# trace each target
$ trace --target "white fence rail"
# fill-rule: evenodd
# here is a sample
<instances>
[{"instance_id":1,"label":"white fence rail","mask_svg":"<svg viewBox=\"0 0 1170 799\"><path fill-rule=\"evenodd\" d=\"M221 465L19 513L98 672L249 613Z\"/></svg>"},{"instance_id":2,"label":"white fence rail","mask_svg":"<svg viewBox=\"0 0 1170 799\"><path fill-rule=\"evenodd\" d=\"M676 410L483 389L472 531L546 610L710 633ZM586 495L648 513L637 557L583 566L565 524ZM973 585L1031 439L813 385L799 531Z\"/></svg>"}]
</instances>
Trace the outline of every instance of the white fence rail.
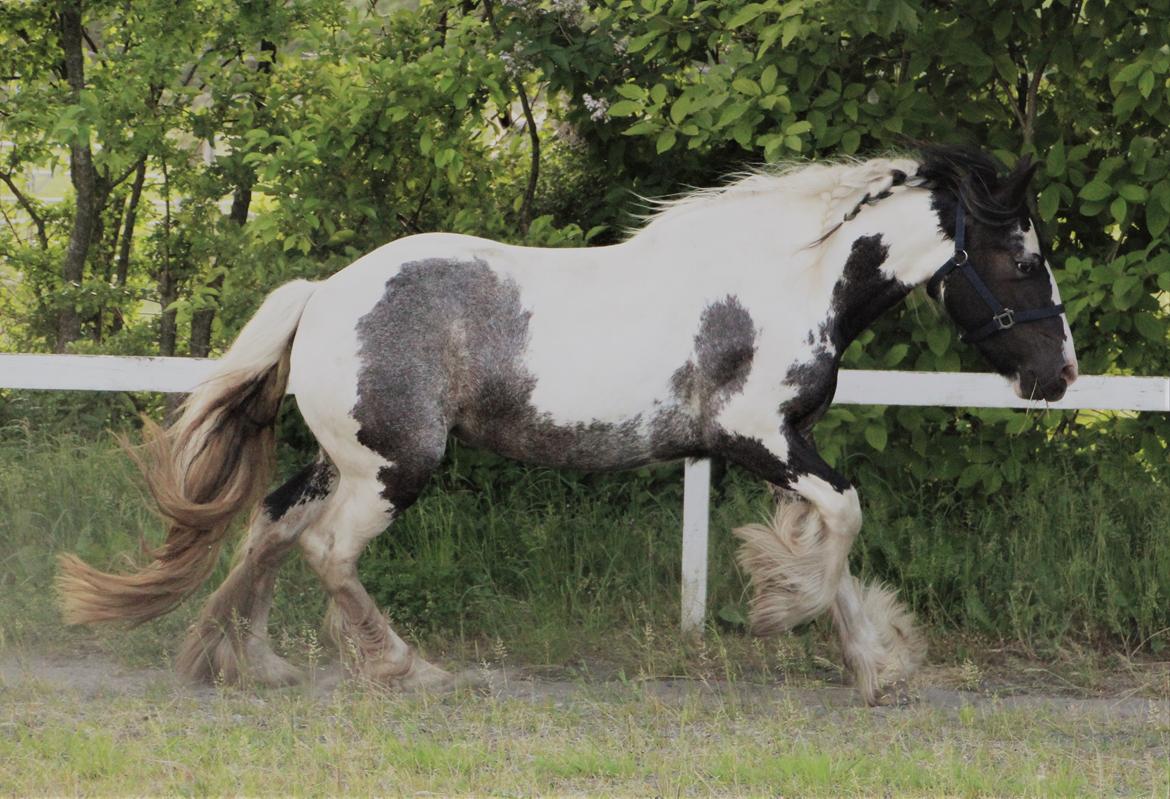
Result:
<instances>
[{"instance_id":1,"label":"white fence rail","mask_svg":"<svg viewBox=\"0 0 1170 799\"><path fill-rule=\"evenodd\" d=\"M1164 377L1082 376L1058 403L1029 402L1016 397L1005 379L992 374L841 370L835 400L837 404L1075 409L1170 412L1170 379ZM188 392L211 373L214 360L184 358L0 354L0 389ZM706 603L710 463L705 460L688 460L685 470L682 571L682 626L685 631L700 631Z\"/></svg>"}]
</instances>

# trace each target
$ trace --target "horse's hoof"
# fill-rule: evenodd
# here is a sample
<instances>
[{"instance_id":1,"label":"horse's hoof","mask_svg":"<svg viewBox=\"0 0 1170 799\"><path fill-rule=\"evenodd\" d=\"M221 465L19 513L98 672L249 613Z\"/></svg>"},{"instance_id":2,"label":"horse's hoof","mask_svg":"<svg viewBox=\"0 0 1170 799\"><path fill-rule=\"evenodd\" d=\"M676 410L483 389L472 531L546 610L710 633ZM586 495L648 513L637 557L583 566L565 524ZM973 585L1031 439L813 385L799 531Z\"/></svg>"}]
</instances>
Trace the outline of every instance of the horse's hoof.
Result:
<instances>
[{"instance_id":1,"label":"horse's hoof","mask_svg":"<svg viewBox=\"0 0 1170 799\"><path fill-rule=\"evenodd\" d=\"M906 679L901 679L881 689L872 703L873 706L888 707L905 707L917 702L919 698Z\"/></svg>"}]
</instances>

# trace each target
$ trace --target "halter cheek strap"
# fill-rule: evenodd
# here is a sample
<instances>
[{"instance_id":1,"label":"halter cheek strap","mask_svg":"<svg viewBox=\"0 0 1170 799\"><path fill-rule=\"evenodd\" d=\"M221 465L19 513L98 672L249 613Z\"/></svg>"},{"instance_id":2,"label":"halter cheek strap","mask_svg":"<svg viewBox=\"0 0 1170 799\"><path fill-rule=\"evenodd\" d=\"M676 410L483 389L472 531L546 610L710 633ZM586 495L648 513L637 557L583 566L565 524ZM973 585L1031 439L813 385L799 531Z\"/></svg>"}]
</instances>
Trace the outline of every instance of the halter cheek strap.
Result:
<instances>
[{"instance_id":1,"label":"halter cheek strap","mask_svg":"<svg viewBox=\"0 0 1170 799\"><path fill-rule=\"evenodd\" d=\"M971 263L965 247L965 211L961 199L956 205L955 252L935 273L928 282L928 290L936 296L940 296L940 287L955 269L961 272L991 310L991 319L974 329L963 332L960 337L964 341L970 343L981 341L996 333L1009 329L1015 325L1060 315L1064 312L1064 306L1059 304L1044 308L1017 311L1004 306L980 277Z\"/></svg>"}]
</instances>

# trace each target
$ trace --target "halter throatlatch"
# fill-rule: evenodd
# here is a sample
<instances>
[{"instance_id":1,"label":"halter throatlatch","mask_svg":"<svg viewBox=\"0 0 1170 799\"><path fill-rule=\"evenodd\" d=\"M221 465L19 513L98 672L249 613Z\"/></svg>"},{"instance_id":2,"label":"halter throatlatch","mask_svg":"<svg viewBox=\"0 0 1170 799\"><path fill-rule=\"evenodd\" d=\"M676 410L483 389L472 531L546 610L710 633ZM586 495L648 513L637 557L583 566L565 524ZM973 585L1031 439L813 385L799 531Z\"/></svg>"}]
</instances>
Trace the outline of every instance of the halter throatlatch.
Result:
<instances>
[{"instance_id":1,"label":"halter throatlatch","mask_svg":"<svg viewBox=\"0 0 1170 799\"><path fill-rule=\"evenodd\" d=\"M936 296L941 296L939 290L943 282L953 271L958 270L963 274L991 310L992 318L973 330L962 333L959 338L969 343L976 342L1021 323L1030 322L1059 315L1065 311L1062 303L1050 307L1017 311L1004 306L980 277L972 265L965 247L965 213L962 201L957 199L955 235L955 253L936 272L928 281L928 290Z\"/></svg>"}]
</instances>

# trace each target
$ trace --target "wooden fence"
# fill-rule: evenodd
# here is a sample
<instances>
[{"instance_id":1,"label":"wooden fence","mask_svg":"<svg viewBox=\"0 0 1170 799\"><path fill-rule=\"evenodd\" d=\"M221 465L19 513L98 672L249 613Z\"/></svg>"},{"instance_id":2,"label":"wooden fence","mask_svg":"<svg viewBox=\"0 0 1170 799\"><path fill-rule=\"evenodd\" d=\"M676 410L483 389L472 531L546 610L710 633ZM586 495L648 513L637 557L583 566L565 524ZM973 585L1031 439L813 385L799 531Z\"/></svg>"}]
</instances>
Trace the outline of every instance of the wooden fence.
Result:
<instances>
[{"instance_id":1,"label":"wooden fence","mask_svg":"<svg viewBox=\"0 0 1170 799\"><path fill-rule=\"evenodd\" d=\"M1017 398L1004 378L993 374L841 370L834 404L1076 409L1170 412L1170 377L1081 376L1061 401L1037 404ZM0 388L39 390L67 390L188 392L210 374L215 362L207 359L50 355L0 354ZM706 606L710 464L708 460L688 460L685 469L682 563L682 626L685 631L700 631Z\"/></svg>"}]
</instances>

